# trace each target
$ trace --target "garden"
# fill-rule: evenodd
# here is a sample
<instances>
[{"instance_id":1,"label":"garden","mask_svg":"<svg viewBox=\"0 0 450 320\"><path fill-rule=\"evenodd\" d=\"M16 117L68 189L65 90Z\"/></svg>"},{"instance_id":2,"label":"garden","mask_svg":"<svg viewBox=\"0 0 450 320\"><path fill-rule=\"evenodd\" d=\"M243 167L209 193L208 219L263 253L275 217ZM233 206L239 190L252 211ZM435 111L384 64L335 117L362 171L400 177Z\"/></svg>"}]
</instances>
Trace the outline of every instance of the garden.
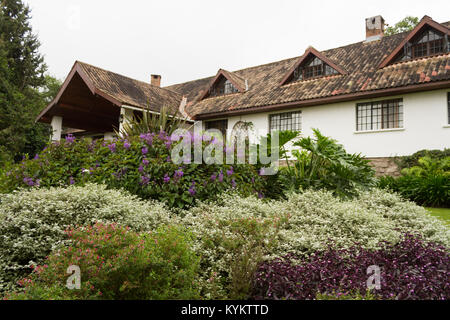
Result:
<instances>
[{"instance_id":1,"label":"garden","mask_svg":"<svg viewBox=\"0 0 450 320\"><path fill-rule=\"evenodd\" d=\"M348 153L338 142L316 130L313 137L300 137L295 132L280 132L280 158L288 159L287 142L294 140L299 150L293 151L291 160L274 175L263 176L260 164L175 164L170 157L176 142L171 138L172 128L135 127L142 129L111 141L78 138L69 135L58 143L50 144L40 153L4 167L0 172L0 294L5 300L114 299L314 299L323 300L374 299L449 299L450 231L447 223L450 204L450 151L423 151L411 156L397 159L402 176L377 178L369 162L361 155ZM81 281L80 289L68 289L68 266L79 266ZM375 266L381 271L378 286L368 287L368 269ZM204 149L215 142L208 137L191 135L190 139L200 139Z\"/></svg>"}]
</instances>

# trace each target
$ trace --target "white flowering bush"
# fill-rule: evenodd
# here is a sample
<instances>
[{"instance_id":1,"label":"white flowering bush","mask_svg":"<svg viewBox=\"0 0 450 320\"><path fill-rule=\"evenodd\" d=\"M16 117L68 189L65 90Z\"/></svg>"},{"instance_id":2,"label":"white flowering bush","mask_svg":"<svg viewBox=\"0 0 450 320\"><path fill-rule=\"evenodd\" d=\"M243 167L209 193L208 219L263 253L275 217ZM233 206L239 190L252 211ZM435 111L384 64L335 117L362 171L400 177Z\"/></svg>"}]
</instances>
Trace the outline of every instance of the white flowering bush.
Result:
<instances>
[{"instance_id":1,"label":"white flowering bush","mask_svg":"<svg viewBox=\"0 0 450 320\"><path fill-rule=\"evenodd\" d=\"M136 231L156 230L159 225L168 225L170 220L170 214L160 202L143 201L128 193L120 190L108 190L105 186L90 184L83 187L71 186L67 188L35 189L27 191L20 191L9 194L0 195L0 292L15 286L16 280L30 272L30 264L42 262L52 249L62 244L65 238L64 230L71 226L88 225L98 222L109 223L116 223L127 226Z\"/></svg>"},{"instance_id":2,"label":"white flowering bush","mask_svg":"<svg viewBox=\"0 0 450 320\"><path fill-rule=\"evenodd\" d=\"M292 253L299 256L305 256L320 250L324 250L331 244L334 248L347 249L357 244L360 248L376 249L382 241L399 242L405 232L420 234L425 240L437 242L450 247L450 230L435 218L428 215L425 210L411 202L405 201L398 196L381 190L374 190L362 193L357 199L343 201L324 191L307 191L301 194L291 194L286 201L273 201L267 202L253 198L243 198L226 195L214 204L205 203L189 210L181 220L198 237L194 249L203 256L201 262L203 287L208 298L245 298L245 281L250 282L251 271L259 262Z\"/></svg>"},{"instance_id":3,"label":"white flowering bush","mask_svg":"<svg viewBox=\"0 0 450 320\"><path fill-rule=\"evenodd\" d=\"M202 294L207 298L214 299L247 299L250 288L250 280L259 263L264 255L268 254L272 251L276 241L276 235L280 227L286 220L276 209L272 203L268 203L252 198L242 198L231 195L224 195L217 204L201 203L196 207L191 208L179 222L184 225L195 235L197 240L194 245L194 249L201 257L201 286L203 290Z\"/></svg>"},{"instance_id":4,"label":"white flowering bush","mask_svg":"<svg viewBox=\"0 0 450 320\"><path fill-rule=\"evenodd\" d=\"M437 219L428 215L425 209L401 198L397 195L376 189L360 193L358 198L346 201L339 200L327 192L306 191L302 194L292 194L286 202L278 202L278 212L284 211L291 215L285 229L280 230L278 245L273 254L278 255L293 253L299 255L312 253L317 250L324 250L326 245L331 244L336 248L349 248L356 244L362 248L373 249L377 247L381 241L389 241L394 243L400 240L405 232L420 234L426 240L436 242L450 247L450 230Z\"/></svg>"}]
</instances>

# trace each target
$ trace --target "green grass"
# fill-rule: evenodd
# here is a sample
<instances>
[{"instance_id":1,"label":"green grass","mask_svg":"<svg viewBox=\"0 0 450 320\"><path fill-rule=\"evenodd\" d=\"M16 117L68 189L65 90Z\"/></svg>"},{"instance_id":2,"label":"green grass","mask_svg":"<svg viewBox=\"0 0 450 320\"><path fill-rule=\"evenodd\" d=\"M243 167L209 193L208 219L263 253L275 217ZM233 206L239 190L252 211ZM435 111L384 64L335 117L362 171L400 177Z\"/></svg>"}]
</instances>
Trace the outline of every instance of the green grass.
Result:
<instances>
[{"instance_id":1,"label":"green grass","mask_svg":"<svg viewBox=\"0 0 450 320\"><path fill-rule=\"evenodd\" d=\"M446 224L450 226L450 208L426 208L430 215L434 216L441 220L443 220Z\"/></svg>"}]
</instances>

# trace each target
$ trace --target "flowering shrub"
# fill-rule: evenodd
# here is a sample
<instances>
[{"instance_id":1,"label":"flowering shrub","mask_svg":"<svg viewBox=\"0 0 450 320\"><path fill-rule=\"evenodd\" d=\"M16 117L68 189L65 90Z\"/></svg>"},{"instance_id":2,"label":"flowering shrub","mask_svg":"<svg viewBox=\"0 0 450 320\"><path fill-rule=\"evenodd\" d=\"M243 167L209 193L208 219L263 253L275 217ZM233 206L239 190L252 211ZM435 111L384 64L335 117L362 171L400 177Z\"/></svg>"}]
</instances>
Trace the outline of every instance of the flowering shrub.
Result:
<instances>
[{"instance_id":1,"label":"flowering shrub","mask_svg":"<svg viewBox=\"0 0 450 320\"><path fill-rule=\"evenodd\" d=\"M190 248L191 237L179 228L175 227L162 227L153 232L140 234L133 232L127 227L121 227L115 224L107 225L98 223L93 226L67 230L68 237L71 241L71 246L60 249L49 256L44 265L35 267L32 275L18 282L23 288L15 294L7 295L6 299L107 299L111 300L128 299L193 299L198 297L195 282L199 260ZM71 264L80 267L81 288L72 290L65 288L68 277L66 270Z\"/></svg>"},{"instance_id":2,"label":"flowering shrub","mask_svg":"<svg viewBox=\"0 0 450 320\"><path fill-rule=\"evenodd\" d=\"M25 276L29 271L30 261L41 263L54 247L64 241L65 237L64 230L73 225L89 225L99 221L107 223L115 222L121 225L130 226L132 230L141 231L155 230L162 224L167 224L170 220L170 214L161 203L140 200L135 196L115 190L107 190L105 186L89 184L84 187L71 186L67 188L33 189L0 196L0 292L15 285L17 279Z\"/></svg>"},{"instance_id":3,"label":"flowering shrub","mask_svg":"<svg viewBox=\"0 0 450 320\"><path fill-rule=\"evenodd\" d=\"M375 264L381 268L380 290L372 289L371 295L384 299L448 299L450 295L450 256L447 248L433 243L426 243L421 238L407 234L398 244L386 243L380 244L381 248L374 250L369 250L358 247L339 250L332 248L315 254L298 264L293 263L288 255L284 258L262 264L255 275L253 297L257 299L313 299L320 295L346 296L356 291L367 293L367 268Z\"/></svg>"},{"instance_id":4,"label":"flowering shrub","mask_svg":"<svg viewBox=\"0 0 450 320\"><path fill-rule=\"evenodd\" d=\"M331 193L307 191L302 194L292 194L287 201L277 202L277 212L286 212L291 215L287 227L280 230L278 245L274 252L279 256L291 253L298 255L308 255L319 250L324 250L329 239L334 243L335 248L349 248L356 244L368 249L376 248L380 241L386 240L394 243L398 241L403 233L410 232L418 233L427 240L442 244L450 248L450 230L437 219L429 216L425 209L403 199L397 195L378 189L374 189L370 191L360 193L358 198L351 200L343 201L333 197Z\"/></svg>"},{"instance_id":5,"label":"flowering shrub","mask_svg":"<svg viewBox=\"0 0 450 320\"><path fill-rule=\"evenodd\" d=\"M267 210L269 205L260 200L252 198L244 199L231 195L225 195L220 204L213 205L209 203L203 203L196 207L190 209L180 221L185 227L192 231L196 239L193 248L201 257L202 294L206 297L212 299L247 299L251 289L251 277L264 256L270 253L276 243L276 235L281 225L286 222L286 218L274 211ZM245 206L246 202L256 203L249 211ZM258 205L262 210L257 210ZM265 211L269 211L266 216Z\"/></svg>"},{"instance_id":6,"label":"flowering shrub","mask_svg":"<svg viewBox=\"0 0 450 320\"><path fill-rule=\"evenodd\" d=\"M155 199L165 202L171 207L186 207L192 205L195 199L212 199L225 190L233 189L242 195L256 194L262 190L262 179L252 165L240 164L231 165L219 164L197 164L193 163L178 165L172 162L170 157L174 142L163 132L158 133L149 133L109 142L102 140L91 141L87 139L77 140L70 135L59 143L54 143L32 159L26 159L12 169L0 176L0 191L9 192L20 187L30 188L35 187L65 186L73 184L80 185L90 182L104 184L111 188L122 188L145 199ZM190 137L190 139L202 139L204 147L213 142L204 142L203 137Z\"/></svg>"}]
</instances>

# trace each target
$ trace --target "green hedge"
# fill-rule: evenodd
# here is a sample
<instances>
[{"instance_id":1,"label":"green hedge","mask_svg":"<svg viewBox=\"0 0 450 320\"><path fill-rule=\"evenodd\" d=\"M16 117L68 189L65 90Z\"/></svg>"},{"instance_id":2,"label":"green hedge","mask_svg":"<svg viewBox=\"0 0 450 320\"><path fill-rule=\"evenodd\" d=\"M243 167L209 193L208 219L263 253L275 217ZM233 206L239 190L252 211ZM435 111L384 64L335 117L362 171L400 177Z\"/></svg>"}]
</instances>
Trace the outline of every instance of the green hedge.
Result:
<instances>
[{"instance_id":1,"label":"green hedge","mask_svg":"<svg viewBox=\"0 0 450 320\"><path fill-rule=\"evenodd\" d=\"M428 157L434 160L440 160L450 156L450 148L447 148L443 150L421 150L409 156L396 157L395 160L396 164L398 165L400 169L409 168L419 165L419 159L424 157Z\"/></svg>"},{"instance_id":2,"label":"green hedge","mask_svg":"<svg viewBox=\"0 0 450 320\"><path fill-rule=\"evenodd\" d=\"M446 157L439 159L434 159L430 157L422 157L417 161L417 165L410 168L406 168L401 171L402 176L396 178L387 176L385 177L380 177L378 183L379 187L391 190L400 194L407 199L415 202L420 205L434 207L450 207L450 157Z\"/></svg>"}]
</instances>

